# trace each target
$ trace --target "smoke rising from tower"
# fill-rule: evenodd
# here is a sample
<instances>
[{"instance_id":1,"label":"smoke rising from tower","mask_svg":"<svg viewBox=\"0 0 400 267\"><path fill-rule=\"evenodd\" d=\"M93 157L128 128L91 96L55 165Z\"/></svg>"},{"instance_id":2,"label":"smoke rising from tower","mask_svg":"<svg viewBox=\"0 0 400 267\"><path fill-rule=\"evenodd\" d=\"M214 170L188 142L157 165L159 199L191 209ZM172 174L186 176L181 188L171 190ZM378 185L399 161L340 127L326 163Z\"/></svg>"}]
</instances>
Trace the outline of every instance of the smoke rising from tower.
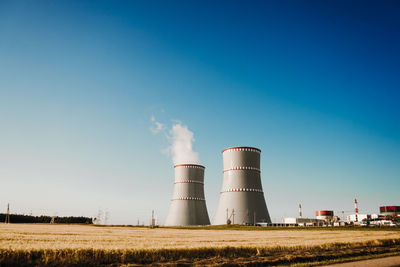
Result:
<instances>
[{"instance_id":1,"label":"smoke rising from tower","mask_svg":"<svg viewBox=\"0 0 400 267\"><path fill-rule=\"evenodd\" d=\"M204 173L205 167L200 165L199 154L193 151L194 133L185 125L178 121L173 124L170 130L163 124L158 122L153 115L151 118L152 126L150 129L153 134L163 133L170 145L164 152L170 156L174 164L175 176L174 191L165 225L170 226L201 225L205 225L210 224L209 216L207 211L204 193Z\"/></svg>"},{"instance_id":2,"label":"smoke rising from tower","mask_svg":"<svg viewBox=\"0 0 400 267\"><path fill-rule=\"evenodd\" d=\"M183 164L200 164L199 154L193 150L194 137L194 133L185 125L178 121L173 124L170 130L163 124L157 121L153 115L151 118L152 125L150 129L153 134L164 133L169 143L169 147L163 151L169 156L170 156L174 164L174 165Z\"/></svg>"},{"instance_id":3,"label":"smoke rising from tower","mask_svg":"<svg viewBox=\"0 0 400 267\"><path fill-rule=\"evenodd\" d=\"M193 142L195 141L193 132L189 130L187 126L180 124L182 123L178 123L173 125L171 130L169 140L170 138L170 144L169 151L172 157L174 164L180 164L184 163L195 164L200 164L199 155L198 153L193 151L192 146Z\"/></svg>"}]
</instances>

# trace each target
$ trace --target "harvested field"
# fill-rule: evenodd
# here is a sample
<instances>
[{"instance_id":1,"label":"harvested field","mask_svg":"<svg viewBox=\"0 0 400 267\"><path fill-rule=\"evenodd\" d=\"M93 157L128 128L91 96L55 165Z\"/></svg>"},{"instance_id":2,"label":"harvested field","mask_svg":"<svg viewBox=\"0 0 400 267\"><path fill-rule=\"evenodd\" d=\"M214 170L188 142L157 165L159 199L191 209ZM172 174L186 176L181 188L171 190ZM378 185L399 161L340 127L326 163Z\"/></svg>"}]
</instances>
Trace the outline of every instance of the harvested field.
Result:
<instances>
[{"instance_id":1,"label":"harvested field","mask_svg":"<svg viewBox=\"0 0 400 267\"><path fill-rule=\"evenodd\" d=\"M289 230L259 231L205 230L190 229L148 228L124 227L102 227L79 225L15 224L0 225L0 248L23 249L56 249L73 248L124 249L128 248L139 249L181 248L198 248L205 247L209 248L218 247L264 247L287 246L308 246L334 243L362 242L381 239L400 239L400 231L356 231L348 230L344 231L326 230L298 231Z\"/></svg>"},{"instance_id":2,"label":"harvested field","mask_svg":"<svg viewBox=\"0 0 400 267\"><path fill-rule=\"evenodd\" d=\"M277 264L284 263L303 262L369 254L396 253L400 252L400 231L390 230L371 231L351 230L328 230L324 229L304 230L287 230L283 229L264 231L184 229L158 228L154 229L130 227L101 227L81 225L2 224L0 228L0 265L25 265L59 265L82 264L86 265L123 264L137 263L141 264L156 263L177 263L218 264L222 264L232 259L236 260L238 264L245 265L257 262L265 264L272 263Z\"/></svg>"}]
</instances>

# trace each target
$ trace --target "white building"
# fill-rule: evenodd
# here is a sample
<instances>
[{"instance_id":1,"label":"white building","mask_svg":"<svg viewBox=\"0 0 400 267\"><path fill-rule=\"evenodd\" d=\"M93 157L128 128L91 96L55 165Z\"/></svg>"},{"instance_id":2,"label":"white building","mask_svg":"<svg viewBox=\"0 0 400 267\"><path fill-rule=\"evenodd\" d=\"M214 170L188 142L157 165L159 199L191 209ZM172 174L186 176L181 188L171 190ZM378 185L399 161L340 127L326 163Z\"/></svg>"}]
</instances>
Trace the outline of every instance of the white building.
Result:
<instances>
[{"instance_id":1,"label":"white building","mask_svg":"<svg viewBox=\"0 0 400 267\"><path fill-rule=\"evenodd\" d=\"M324 220L320 220L311 218L300 218L288 217L290 218L285 218L282 220L283 224L286 224L296 226L294 225L303 226L315 226L322 225L326 222Z\"/></svg>"},{"instance_id":2,"label":"white building","mask_svg":"<svg viewBox=\"0 0 400 267\"><path fill-rule=\"evenodd\" d=\"M347 222L349 223L362 222L363 219L374 219L378 218L378 215L376 214L352 214L347 216Z\"/></svg>"}]
</instances>

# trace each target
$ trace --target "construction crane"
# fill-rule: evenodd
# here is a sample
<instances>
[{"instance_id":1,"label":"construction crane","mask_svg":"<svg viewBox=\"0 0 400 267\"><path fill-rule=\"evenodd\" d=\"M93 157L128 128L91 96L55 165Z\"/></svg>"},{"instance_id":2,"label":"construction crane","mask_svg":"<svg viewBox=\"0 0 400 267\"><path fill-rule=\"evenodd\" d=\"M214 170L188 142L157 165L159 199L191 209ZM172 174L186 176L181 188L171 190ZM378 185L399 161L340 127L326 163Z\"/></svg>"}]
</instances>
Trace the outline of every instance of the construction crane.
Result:
<instances>
[{"instance_id":1,"label":"construction crane","mask_svg":"<svg viewBox=\"0 0 400 267\"><path fill-rule=\"evenodd\" d=\"M342 218L344 221L344 213L350 213L355 212L356 216L356 221L358 221L358 215L359 211L358 206L358 202L356 198L354 201L354 208L355 206L354 210L349 210L345 211L343 210L339 211L335 211L335 213L340 213L342 214Z\"/></svg>"},{"instance_id":2,"label":"construction crane","mask_svg":"<svg viewBox=\"0 0 400 267\"><path fill-rule=\"evenodd\" d=\"M341 212L342 216L342 220L344 220L344 215L345 213L349 213L354 212L354 210L350 210L344 211L345 210L341 210L339 211L335 211L335 214L340 214Z\"/></svg>"}]
</instances>

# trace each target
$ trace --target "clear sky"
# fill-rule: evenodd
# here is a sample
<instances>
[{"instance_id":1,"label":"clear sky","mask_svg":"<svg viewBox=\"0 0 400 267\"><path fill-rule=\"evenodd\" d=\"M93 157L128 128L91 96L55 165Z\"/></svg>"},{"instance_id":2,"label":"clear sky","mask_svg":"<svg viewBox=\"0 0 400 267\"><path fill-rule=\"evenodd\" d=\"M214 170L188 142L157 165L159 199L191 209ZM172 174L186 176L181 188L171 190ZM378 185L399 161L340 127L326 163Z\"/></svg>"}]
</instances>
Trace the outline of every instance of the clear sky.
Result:
<instances>
[{"instance_id":1,"label":"clear sky","mask_svg":"<svg viewBox=\"0 0 400 267\"><path fill-rule=\"evenodd\" d=\"M165 220L173 190L173 166L171 158L162 152L170 145L164 134L153 134L151 117L164 124L167 131L178 120L195 134L193 147L205 167L205 190L210 219L214 218L222 182L222 149L232 146L255 146L262 150L262 183L271 217L275 222L286 216L296 216L298 204L302 203L304 216L313 216L316 209L352 210L355 196L359 201L360 212L377 213L380 204L400 205L400 1L349 1L23 1L0 1L0 212L4 212L9 201L13 212L35 214L96 216L99 209L110 212L110 223L136 224L138 219L147 223L153 208L162 224Z\"/></svg>"}]
</instances>

